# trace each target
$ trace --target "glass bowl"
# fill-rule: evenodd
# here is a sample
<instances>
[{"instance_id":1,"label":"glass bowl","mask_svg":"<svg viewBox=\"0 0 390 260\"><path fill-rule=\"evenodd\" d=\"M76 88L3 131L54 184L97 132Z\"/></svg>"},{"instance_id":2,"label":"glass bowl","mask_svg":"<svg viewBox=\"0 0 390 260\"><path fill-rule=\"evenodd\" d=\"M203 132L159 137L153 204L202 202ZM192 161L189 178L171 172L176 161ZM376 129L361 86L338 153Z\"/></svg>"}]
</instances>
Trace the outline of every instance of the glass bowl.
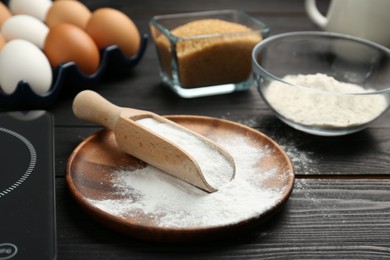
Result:
<instances>
[{"instance_id":1,"label":"glass bowl","mask_svg":"<svg viewBox=\"0 0 390 260\"><path fill-rule=\"evenodd\" d=\"M349 134L366 128L369 124L383 115L390 105L390 50L376 43L360 38L336 33L322 32L292 32L273 36L266 39L254 47L252 54L252 66L259 92L266 103L273 111L279 119L294 128L312 134L326 136L335 136Z\"/></svg>"},{"instance_id":2,"label":"glass bowl","mask_svg":"<svg viewBox=\"0 0 390 260\"><path fill-rule=\"evenodd\" d=\"M181 97L189 98L229 93L248 89L255 84L251 72L251 53L254 46L268 35L269 29L267 25L243 12L235 10L223 10L219 11L212 11L155 16L150 21L151 34L155 44L160 64L160 74L162 81Z\"/></svg>"}]
</instances>

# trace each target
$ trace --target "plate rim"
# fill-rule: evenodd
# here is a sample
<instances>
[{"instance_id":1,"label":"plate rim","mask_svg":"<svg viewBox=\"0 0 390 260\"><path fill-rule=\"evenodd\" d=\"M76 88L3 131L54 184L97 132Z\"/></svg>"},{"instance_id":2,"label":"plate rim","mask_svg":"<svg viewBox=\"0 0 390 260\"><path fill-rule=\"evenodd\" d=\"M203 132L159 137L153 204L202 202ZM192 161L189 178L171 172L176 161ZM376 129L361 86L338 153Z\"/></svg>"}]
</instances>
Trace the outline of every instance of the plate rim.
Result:
<instances>
[{"instance_id":1,"label":"plate rim","mask_svg":"<svg viewBox=\"0 0 390 260\"><path fill-rule=\"evenodd\" d=\"M113 215L95 206L79 193L71 175L71 170L72 164L81 149L95 138L102 135L112 134L111 130L104 128L90 135L77 145L68 158L66 168L66 182L72 196L85 212L91 217L101 224L126 235L136 238L161 242L182 242L195 241L201 239L211 240L210 239L224 238L228 236L248 229L258 225L266 221L275 214L285 205L292 193L295 181L295 173L293 165L287 154L281 146L271 138L257 130L242 124L224 119L206 116L186 115L165 115L165 117L171 120L194 120L211 122L216 120L224 124L228 124L238 128L242 128L252 134L257 135L269 142L274 146L283 157L287 164L289 170L288 179L286 183L286 189L281 197L276 201L274 206L255 216L233 223L209 226L182 228L184 227L163 227L152 225L134 223L129 221L129 219L124 219Z\"/></svg>"}]
</instances>

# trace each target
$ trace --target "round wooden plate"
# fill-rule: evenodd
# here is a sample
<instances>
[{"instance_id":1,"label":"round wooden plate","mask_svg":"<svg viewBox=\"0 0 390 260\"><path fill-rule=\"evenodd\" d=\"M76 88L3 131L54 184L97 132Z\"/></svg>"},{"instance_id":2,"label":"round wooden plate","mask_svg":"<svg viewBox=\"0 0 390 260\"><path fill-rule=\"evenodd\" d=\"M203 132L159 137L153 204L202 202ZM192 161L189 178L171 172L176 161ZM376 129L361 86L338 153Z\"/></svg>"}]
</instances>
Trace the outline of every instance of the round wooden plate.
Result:
<instances>
[{"instance_id":1,"label":"round wooden plate","mask_svg":"<svg viewBox=\"0 0 390 260\"><path fill-rule=\"evenodd\" d=\"M285 152L273 141L263 134L253 129L234 122L209 117L191 116L166 116L170 119L217 142L221 140L232 140L236 139L248 143L252 147L267 151L255 165L256 174L261 174L265 172L272 172L262 181L260 189L271 189L279 191L271 199L271 205L254 216L249 215L231 223L222 222L208 226L188 226L172 227L162 226L155 222L149 215L139 211L131 212L124 217L97 206L93 201L108 200L113 200L117 203L121 203L118 193L118 188L113 182L116 172L122 169L133 170L145 167L145 163L119 150L112 132L108 130L99 131L82 142L73 152L68 159L66 177L67 183L72 195L82 208L96 220L106 226L122 233L138 238L155 241L166 242L185 242L197 240L224 238L252 228L272 216L288 199L292 191L294 183L294 176L293 167Z\"/></svg>"}]
</instances>

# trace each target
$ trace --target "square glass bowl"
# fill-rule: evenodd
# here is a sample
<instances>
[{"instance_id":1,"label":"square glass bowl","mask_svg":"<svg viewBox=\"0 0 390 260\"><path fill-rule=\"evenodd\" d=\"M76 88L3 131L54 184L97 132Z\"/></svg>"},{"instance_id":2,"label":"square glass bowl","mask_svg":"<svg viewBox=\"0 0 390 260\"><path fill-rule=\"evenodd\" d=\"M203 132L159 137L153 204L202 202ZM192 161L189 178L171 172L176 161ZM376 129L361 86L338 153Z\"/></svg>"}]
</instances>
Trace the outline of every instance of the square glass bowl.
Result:
<instances>
[{"instance_id":1,"label":"square glass bowl","mask_svg":"<svg viewBox=\"0 0 390 260\"><path fill-rule=\"evenodd\" d=\"M160 74L162 81L181 97L190 98L230 93L248 89L255 83L251 71L251 53L254 46L269 35L269 29L267 25L243 12L235 10L223 10L221 11L213 11L155 16L150 20L150 28L160 62Z\"/></svg>"}]
</instances>

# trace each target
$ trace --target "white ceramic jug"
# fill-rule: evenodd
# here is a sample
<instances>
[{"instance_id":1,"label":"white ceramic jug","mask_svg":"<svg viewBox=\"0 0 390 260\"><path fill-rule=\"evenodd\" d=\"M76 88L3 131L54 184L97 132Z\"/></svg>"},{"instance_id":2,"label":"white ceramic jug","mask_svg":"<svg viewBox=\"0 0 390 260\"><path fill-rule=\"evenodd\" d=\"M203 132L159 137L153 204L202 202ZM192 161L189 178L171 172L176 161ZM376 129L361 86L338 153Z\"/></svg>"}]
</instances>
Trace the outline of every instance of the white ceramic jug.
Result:
<instances>
[{"instance_id":1,"label":"white ceramic jug","mask_svg":"<svg viewBox=\"0 0 390 260\"><path fill-rule=\"evenodd\" d=\"M329 7L326 17L321 14L317 8L315 0L305 0L305 8L308 15L314 23L324 30L332 32L344 33L368 39L381 44L389 48L390 44L390 0L332 0Z\"/></svg>"}]
</instances>

